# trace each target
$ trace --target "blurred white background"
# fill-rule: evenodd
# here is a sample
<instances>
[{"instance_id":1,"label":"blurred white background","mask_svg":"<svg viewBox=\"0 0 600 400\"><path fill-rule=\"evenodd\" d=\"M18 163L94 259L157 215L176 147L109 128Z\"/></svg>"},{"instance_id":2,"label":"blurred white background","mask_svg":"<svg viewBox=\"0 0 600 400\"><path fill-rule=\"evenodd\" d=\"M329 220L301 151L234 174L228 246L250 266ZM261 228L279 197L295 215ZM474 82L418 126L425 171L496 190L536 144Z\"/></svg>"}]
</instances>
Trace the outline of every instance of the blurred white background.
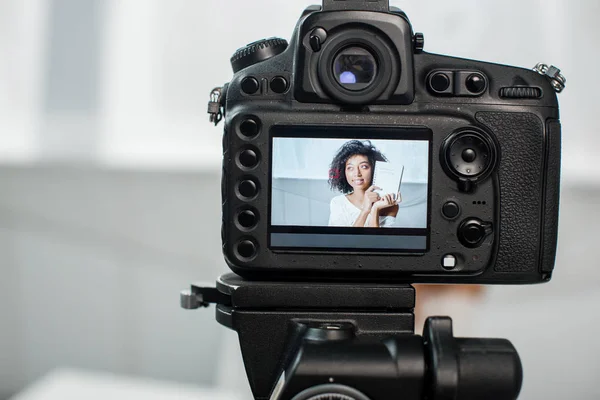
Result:
<instances>
[{"instance_id":1,"label":"blurred white background","mask_svg":"<svg viewBox=\"0 0 600 400\"><path fill-rule=\"evenodd\" d=\"M288 39L302 10L317 0L0 0L0 291L0 398L7 398L56 368L69 367L238 391L248 396L235 335L214 323L212 311L190 313L178 309L178 292L194 280L211 281L226 268L221 258L219 237L221 129L209 125L205 109L210 90L232 78L228 59L237 48L262 37L278 36ZM510 338L522 355L525 371L522 399L600 399L600 391L594 381L600 370L600 346L593 335L600 327L597 306L600 301L600 264L595 253L599 219L600 167L596 162L600 141L597 128L599 83L595 73L600 61L600 2L593 0L489 0L391 0L391 4L406 10L416 31L425 32L425 51L527 67L543 61L561 67L569 82L560 97L563 132L563 184L558 266L552 284L532 287L493 287L480 305L470 306L470 323L455 321L464 333Z\"/></svg>"}]
</instances>

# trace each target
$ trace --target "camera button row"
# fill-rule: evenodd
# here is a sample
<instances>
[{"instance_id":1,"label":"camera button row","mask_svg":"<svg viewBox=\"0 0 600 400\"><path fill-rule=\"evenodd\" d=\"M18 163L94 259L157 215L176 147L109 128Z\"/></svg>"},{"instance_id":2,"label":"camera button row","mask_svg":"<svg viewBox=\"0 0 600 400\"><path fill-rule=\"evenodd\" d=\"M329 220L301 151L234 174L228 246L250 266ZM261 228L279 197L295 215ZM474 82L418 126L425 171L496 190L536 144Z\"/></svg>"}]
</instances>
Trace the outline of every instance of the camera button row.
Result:
<instances>
[{"instance_id":1,"label":"camera button row","mask_svg":"<svg viewBox=\"0 0 600 400\"><path fill-rule=\"evenodd\" d=\"M437 70L431 72L426 79L427 86L430 92L439 96L450 96L471 97L483 95L488 86L488 80L484 74L478 71L448 70Z\"/></svg>"},{"instance_id":2,"label":"camera button row","mask_svg":"<svg viewBox=\"0 0 600 400\"><path fill-rule=\"evenodd\" d=\"M241 83L241 89L245 94L250 95L254 95L258 93L261 89L261 85L257 78L251 76L243 79ZM269 85L272 92L276 94L282 94L286 93L289 87L289 82L285 77L281 76L276 76L271 79ZM264 79L265 85L268 80ZM263 91L267 89L263 89Z\"/></svg>"}]
</instances>

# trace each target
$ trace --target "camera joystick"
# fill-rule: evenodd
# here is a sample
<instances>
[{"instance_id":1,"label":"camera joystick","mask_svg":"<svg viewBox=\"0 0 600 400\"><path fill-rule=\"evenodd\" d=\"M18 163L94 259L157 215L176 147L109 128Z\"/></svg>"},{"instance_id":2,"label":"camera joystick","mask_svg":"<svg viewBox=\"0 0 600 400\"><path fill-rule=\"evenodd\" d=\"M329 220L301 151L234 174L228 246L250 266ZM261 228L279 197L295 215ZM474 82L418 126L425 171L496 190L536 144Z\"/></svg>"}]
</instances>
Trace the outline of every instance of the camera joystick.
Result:
<instances>
[{"instance_id":1,"label":"camera joystick","mask_svg":"<svg viewBox=\"0 0 600 400\"><path fill-rule=\"evenodd\" d=\"M497 159L497 145L490 135L476 128L470 127L453 132L444 142L441 148L440 158L442 166L447 175L457 182L459 190L465 192L473 192L475 185L486 179L496 167Z\"/></svg>"},{"instance_id":2,"label":"camera joystick","mask_svg":"<svg viewBox=\"0 0 600 400\"><path fill-rule=\"evenodd\" d=\"M475 248L480 246L486 238L488 236L492 233L492 223L484 222L477 218L468 218L461 223L458 229L458 237L460 242L466 247L471 248Z\"/></svg>"}]
</instances>

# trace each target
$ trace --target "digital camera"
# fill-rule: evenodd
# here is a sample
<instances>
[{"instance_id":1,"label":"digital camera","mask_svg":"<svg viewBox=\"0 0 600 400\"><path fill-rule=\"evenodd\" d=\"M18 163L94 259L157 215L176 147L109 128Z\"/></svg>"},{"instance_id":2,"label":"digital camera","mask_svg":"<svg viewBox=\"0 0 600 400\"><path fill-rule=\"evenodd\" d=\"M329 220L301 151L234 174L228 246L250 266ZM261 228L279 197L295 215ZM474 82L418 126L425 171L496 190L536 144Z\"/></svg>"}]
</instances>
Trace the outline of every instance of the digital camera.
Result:
<instances>
[{"instance_id":1,"label":"digital camera","mask_svg":"<svg viewBox=\"0 0 600 400\"><path fill-rule=\"evenodd\" d=\"M334 280L508 284L545 282L551 278L556 252L560 173L561 133L557 95L565 81L558 69L539 64L534 70L424 53L424 35L414 32L406 14L382 0L325 0L322 5L305 9L289 42L275 37L255 42L237 51L231 60L235 75L229 84L216 92L210 107L216 120L224 117L222 200L222 237L225 259L234 272L249 279Z\"/></svg>"}]
</instances>

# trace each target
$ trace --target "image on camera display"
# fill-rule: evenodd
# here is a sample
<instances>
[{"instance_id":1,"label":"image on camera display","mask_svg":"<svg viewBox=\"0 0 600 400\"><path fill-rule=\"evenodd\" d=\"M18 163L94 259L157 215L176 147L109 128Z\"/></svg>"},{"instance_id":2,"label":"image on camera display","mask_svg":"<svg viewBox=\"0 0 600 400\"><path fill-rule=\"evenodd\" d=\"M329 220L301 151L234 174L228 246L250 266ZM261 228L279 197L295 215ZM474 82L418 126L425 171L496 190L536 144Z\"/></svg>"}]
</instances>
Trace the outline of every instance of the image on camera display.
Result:
<instances>
[{"instance_id":1,"label":"image on camera display","mask_svg":"<svg viewBox=\"0 0 600 400\"><path fill-rule=\"evenodd\" d=\"M320 248L420 251L427 249L428 229L428 194L430 163L430 132L425 129L397 129L302 127L274 127L272 141L271 207L271 247Z\"/></svg>"}]
</instances>

